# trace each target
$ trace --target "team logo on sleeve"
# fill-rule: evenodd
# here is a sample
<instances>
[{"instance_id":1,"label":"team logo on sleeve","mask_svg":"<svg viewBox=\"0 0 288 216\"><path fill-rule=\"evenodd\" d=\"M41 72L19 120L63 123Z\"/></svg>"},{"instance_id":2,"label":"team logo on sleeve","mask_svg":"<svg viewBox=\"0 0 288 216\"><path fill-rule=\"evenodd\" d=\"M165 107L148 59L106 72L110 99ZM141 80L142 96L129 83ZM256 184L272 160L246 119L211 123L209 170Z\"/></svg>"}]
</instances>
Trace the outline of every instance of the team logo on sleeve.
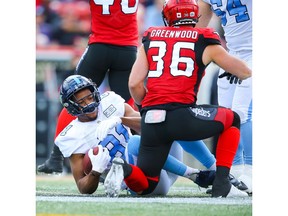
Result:
<instances>
[{"instance_id":1,"label":"team logo on sleeve","mask_svg":"<svg viewBox=\"0 0 288 216\"><path fill-rule=\"evenodd\" d=\"M68 125L68 126L64 128L62 132L61 131L60 136L65 136L69 129L70 129L74 126L72 125Z\"/></svg>"},{"instance_id":2,"label":"team logo on sleeve","mask_svg":"<svg viewBox=\"0 0 288 216\"><path fill-rule=\"evenodd\" d=\"M103 111L103 113L108 119L115 111L116 113L116 108L112 103L107 109Z\"/></svg>"}]
</instances>

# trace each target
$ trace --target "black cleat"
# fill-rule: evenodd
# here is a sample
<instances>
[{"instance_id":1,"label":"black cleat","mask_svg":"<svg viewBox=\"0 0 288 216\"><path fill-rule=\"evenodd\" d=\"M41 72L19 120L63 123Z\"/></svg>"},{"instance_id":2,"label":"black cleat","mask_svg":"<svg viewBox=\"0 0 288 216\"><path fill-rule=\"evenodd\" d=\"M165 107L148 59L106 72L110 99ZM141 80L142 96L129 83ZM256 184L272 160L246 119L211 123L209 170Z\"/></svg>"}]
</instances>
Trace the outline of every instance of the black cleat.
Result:
<instances>
[{"instance_id":1,"label":"black cleat","mask_svg":"<svg viewBox=\"0 0 288 216\"><path fill-rule=\"evenodd\" d=\"M233 175L229 174L229 179L232 185L233 185L238 189L243 191L247 191L248 189L248 188L243 182L236 179Z\"/></svg>"},{"instance_id":2,"label":"black cleat","mask_svg":"<svg viewBox=\"0 0 288 216\"><path fill-rule=\"evenodd\" d=\"M201 172L192 174L189 178L190 179L196 184L200 187L207 188L212 185L215 178L216 172L213 170L201 170L199 171Z\"/></svg>"},{"instance_id":3,"label":"black cleat","mask_svg":"<svg viewBox=\"0 0 288 216\"><path fill-rule=\"evenodd\" d=\"M64 158L59 148L59 147L54 144L53 147L53 149L51 153L49 158L45 161L45 163L38 166L37 169L37 173L50 174L61 174L63 171L63 166Z\"/></svg>"},{"instance_id":4,"label":"black cleat","mask_svg":"<svg viewBox=\"0 0 288 216\"><path fill-rule=\"evenodd\" d=\"M42 164L37 167L37 173L48 174L61 174L63 171L63 163L64 159L62 155L61 157L51 157L45 161L46 162Z\"/></svg>"}]
</instances>

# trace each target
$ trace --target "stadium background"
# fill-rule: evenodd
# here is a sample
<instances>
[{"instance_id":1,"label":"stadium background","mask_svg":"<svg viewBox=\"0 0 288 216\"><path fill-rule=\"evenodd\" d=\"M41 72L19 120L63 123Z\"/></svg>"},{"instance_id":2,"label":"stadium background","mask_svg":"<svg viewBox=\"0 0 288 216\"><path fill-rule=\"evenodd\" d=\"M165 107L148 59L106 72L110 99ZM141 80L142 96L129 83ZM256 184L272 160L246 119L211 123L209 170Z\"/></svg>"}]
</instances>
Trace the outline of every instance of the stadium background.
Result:
<instances>
[{"instance_id":1,"label":"stadium background","mask_svg":"<svg viewBox=\"0 0 288 216\"><path fill-rule=\"evenodd\" d=\"M52 149L53 145L55 128L58 114L62 108L59 99L59 94L58 90L60 85L65 78L73 73L74 69L86 46L90 30L90 12L88 0L36 0L36 99L36 161L35 168L47 159ZM141 35L148 26L163 25L160 2L162 0L140 0L138 11L139 45L141 42ZM199 91L198 104L208 103L217 103L215 83L218 71L218 67L211 63L206 70L206 75L203 80L203 84ZM210 26L216 29L219 33L223 41L225 47L225 42L222 29L219 24L218 19L214 16L210 24ZM191 156L184 153L184 162L195 167L202 168L202 165ZM106 78L103 83L99 88L100 92L110 89ZM211 138L204 140L212 152L214 139ZM65 159L65 172L70 172L69 162Z\"/></svg>"}]
</instances>

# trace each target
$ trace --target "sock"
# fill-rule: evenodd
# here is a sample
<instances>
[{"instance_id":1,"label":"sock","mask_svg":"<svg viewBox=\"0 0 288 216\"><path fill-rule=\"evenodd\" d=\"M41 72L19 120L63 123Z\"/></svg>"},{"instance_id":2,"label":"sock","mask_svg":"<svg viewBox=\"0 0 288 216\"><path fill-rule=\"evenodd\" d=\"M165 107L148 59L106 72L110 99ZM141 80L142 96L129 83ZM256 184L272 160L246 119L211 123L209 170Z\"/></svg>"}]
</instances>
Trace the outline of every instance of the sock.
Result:
<instances>
[{"instance_id":1,"label":"sock","mask_svg":"<svg viewBox=\"0 0 288 216\"><path fill-rule=\"evenodd\" d=\"M177 141L182 147L185 151L189 153L199 161L200 161L201 164L207 168L209 168L215 164L216 160L214 156L203 141L201 140L197 140L199 141Z\"/></svg>"},{"instance_id":2,"label":"sock","mask_svg":"<svg viewBox=\"0 0 288 216\"><path fill-rule=\"evenodd\" d=\"M212 166L208 167L208 170L212 170L216 171L216 162L214 162Z\"/></svg>"},{"instance_id":3,"label":"sock","mask_svg":"<svg viewBox=\"0 0 288 216\"><path fill-rule=\"evenodd\" d=\"M226 179L228 177L230 170L230 169L224 166L217 166L216 173L215 179L216 178L222 180L222 179Z\"/></svg>"},{"instance_id":4,"label":"sock","mask_svg":"<svg viewBox=\"0 0 288 216\"><path fill-rule=\"evenodd\" d=\"M126 176L124 179L125 182L128 187L133 191L139 193L137 192L141 192L148 188L149 184L148 185L148 181L146 177L140 168L136 166L130 164L130 165L132 169L131 174L127 176L125 173L125 177Z\"/></svg>"},{"instance_id":5,"label":"sock","mask_svg":"<svg viewBox=\"0 0 288 216\"><path fill-rule=\"evenodd\" d=\"M191 174L198 173L201 171L198 169L197 169L187 166L187 168L183 176L183 177L187 177L187 178L191 176Z\"/></svg>"},{"instance_id":6,"label":"sock","mask_svg":"<svg viewBox=\"0 0 288 216\"><path fill-rule=\"evenodd\" d=\"M168 155L167 159L163 167L163 169L169 172L176 174L180 176L184 176L185 173L187 169L187 166L183 163L178 160L174 157L170 155Z\"/></svg>"},{"instance_id":7,"label":"sock","mask_svg":"<svg viewBox=\"0 0 288 216\"><path fill-rule=\"evenodd\" d=\"M216 166L224 166L230 168L232 164L238 145L240 137L240 132L238 128L234 127L230 127L222 133L219 137L217 145L216 154Z\"/></svg>"}]
</instances>

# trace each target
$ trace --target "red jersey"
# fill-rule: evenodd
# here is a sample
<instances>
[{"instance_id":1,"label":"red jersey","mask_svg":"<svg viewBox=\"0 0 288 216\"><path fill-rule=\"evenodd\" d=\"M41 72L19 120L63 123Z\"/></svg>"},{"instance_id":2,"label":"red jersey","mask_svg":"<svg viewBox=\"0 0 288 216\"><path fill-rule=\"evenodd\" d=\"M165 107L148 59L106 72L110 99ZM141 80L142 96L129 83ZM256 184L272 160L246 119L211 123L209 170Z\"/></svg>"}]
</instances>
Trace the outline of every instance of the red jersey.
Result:
<instances>
[{"instance_id":1,"label":"red jersey","mask_svg":"<svg viewBox=\"0 0 288 216\"><path fill-rule=\"evenodd\" d=\"M179 28L171 27L151 27L145 32L142 40L149 64L149 69L147 83L147 87L148 91L142 103L142 107L145 107L158 105L175 103L188 104L196 103L198 90L202 79L205 73L206 66L203 64L202 59L203 52L207 45L217 44L221 45L219 36L217 32L210 28L199 28L183 27Z\"/></svg>"},{"instance_id":2,"label":"red jersey","mask_svg":"<svg viewBox=\"0 0 288 216\"><path fill-rule=\"evenodd\" d=\"M89 44L97 42L98 43L105 43L122 46L138 46L138 37L137 14L139 0L90 0L91 20L91 33L89 37Z\"/></svg>"}]
</instances>

